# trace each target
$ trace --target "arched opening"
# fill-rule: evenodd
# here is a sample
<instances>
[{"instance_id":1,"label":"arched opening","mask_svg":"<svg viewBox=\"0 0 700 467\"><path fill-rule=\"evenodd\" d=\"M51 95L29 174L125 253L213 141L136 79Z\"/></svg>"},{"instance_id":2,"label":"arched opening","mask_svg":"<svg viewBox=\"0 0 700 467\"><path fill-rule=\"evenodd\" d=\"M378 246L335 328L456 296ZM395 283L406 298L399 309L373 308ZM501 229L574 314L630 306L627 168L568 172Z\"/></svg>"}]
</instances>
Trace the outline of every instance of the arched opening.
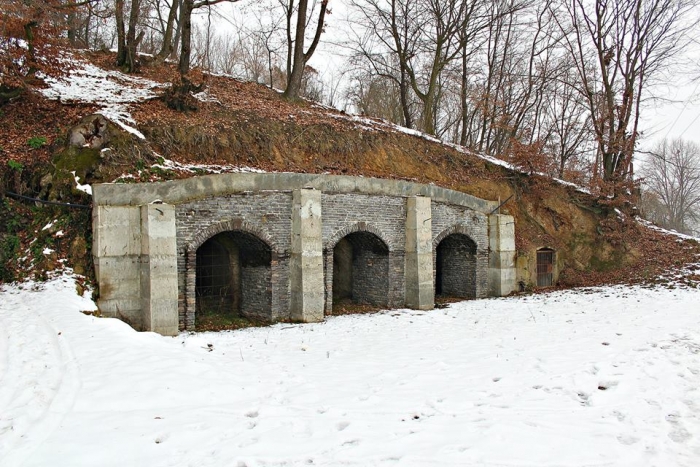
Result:
<instances>
[{"instance_id":1,"label":"arched opening","mask_svg":"<svg viewBox=\"0 0 700 467\"><path fill-rule=\"evenodd\" d=\"M537 287L548 287L553 285L554 281L554 259L555 251L550 248L542 248L537 251Z\"/></svg>"},{"instance_id":2,"label":"arched opening","mask_svg":"<svg viewBox=\"0 0 700 467\"><path fill-rule=\"evenodd\" d=\"M353 311L352 305L366 305L374 307L384 307L388 306L389 282L389 250L386 244L375 234L364 231L360 231L349 234L338 241L333 250L333 279L332 288L334 312Z\"/></svg>"},{"instance_id":3,"label":"arched opening","mask_svg":"<svg viewBox=\"0 0 700 467\"><path fill-rule=\"evenodd\" d=\"M271 250L269 246L254 235L240 231L228 231L217 234L203 243L196 251L195 308L196 316L195 323L196 329L235 327L237 322L242 319L267 320L271 315Z\"/></svg>"},{"instance_id":4,"label":"arched opening","mask_svg":"<svg viewBox=\"0 0 700 467\"><path fill-rule=\"evenodd\" d=\"M435 292L437 298L476 298L476 243L466 235L458 233L453 233L444 238L438 245L436 249L436 263Z\"/></svg>"}]
</instances>

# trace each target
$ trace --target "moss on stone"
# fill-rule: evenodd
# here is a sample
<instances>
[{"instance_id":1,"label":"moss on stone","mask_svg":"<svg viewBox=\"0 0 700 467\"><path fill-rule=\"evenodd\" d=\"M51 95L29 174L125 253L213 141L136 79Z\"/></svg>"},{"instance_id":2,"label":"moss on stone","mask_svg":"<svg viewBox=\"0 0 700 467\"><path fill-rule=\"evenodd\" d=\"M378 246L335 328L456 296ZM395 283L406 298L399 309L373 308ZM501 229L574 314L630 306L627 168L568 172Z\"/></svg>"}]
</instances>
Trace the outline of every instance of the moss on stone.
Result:
<instances>
[{"instance_id":1,"label":"moss on stone","mask_svg":"<svg viewBox=\"0 0 700 467\"><path fill-rule=\"evenodd\" d=\"M76 175L84 179L89 173L93 172L100 162L100 149L84 148L69 146L54 157L53 162L57 170L69 172L75 171Z\"/></svg>"}]
</instances>

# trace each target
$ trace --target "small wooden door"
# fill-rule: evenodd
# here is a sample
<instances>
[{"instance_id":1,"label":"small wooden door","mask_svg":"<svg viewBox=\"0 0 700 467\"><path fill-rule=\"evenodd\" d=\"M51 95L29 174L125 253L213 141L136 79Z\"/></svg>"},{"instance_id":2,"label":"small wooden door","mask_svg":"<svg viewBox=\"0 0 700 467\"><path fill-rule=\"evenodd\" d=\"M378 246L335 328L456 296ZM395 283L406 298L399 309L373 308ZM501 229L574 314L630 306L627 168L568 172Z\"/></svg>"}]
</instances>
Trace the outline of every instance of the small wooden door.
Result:
<instances>
[{"instance_id":1,"label":"small wooden door","mask_svg":"<svg viewBox=\"0 0 700 467\"><path fill-rule=\"evenodd\" d=\"M553 286L553 274L554 254L554 250L550 249L542 249L537 251L537 286L542 287Z\"/></svg>"}]
</instances>

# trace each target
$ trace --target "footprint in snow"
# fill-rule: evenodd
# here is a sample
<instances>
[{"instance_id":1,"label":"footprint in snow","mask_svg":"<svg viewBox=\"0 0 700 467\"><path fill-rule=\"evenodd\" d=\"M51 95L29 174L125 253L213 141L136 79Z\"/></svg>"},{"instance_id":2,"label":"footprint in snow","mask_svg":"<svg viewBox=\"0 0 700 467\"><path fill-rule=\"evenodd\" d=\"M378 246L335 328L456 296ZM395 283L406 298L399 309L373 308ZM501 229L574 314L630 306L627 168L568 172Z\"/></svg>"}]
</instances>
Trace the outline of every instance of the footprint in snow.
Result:
<instances>
[{"instance_id":1,"label":"footprint in snow","mask_svg":"<svg viewBox=\"0 0 700 467\"><path fill-rule=\"evenodd\" d=\"M350 424L350 422L344 421L337 423L336 427L338 431L344 431Z\"/></svg>"},{"instance_id":2,"label":"footprint in snow","mask_svg":"<svg viewBox=\"0 0 700 467\"><path fill-rule=\"evenodd\" d=\"M619 442L624 445L632 445L638 442L639 438L633 436L625 435L621 435L617 437L618 442Z\"/></svg>"},{"instance_id":3,"label":"footprint in snow","mask_svg":"<svg viewBox=\"0 0 700 467\"><path fill-rule=\"evenodd\" d=\"M677 443L683 443L692 437L692 434L683 427L682 426L678 426L671 431L668 435L671 440Z\"/></svg>"}]
</instances>

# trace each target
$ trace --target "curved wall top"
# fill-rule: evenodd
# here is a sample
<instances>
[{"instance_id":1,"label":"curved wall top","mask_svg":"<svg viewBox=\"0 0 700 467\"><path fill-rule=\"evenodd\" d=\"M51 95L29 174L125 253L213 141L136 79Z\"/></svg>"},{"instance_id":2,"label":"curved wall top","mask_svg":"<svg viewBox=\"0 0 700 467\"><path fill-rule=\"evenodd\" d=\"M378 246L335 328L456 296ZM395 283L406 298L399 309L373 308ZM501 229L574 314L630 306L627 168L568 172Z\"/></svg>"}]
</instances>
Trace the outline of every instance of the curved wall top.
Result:
<instances>
[{"instance_id":1,"label":"curved wall top","mask_svg":"<svg viewBox=\"0 0 700 467\"><path fill-rule=\"evenodd\" d=\"M95 205L128 206L146 205L156 201L174 205L192 200L250 191L288 191L305 188L313 188L324 192L339 193L361 193L365 194L408 197L422 195L435 201L463 206L489 215L498 206L497 202L484 200L468 194L432 185L421 184L397 180L346 176L291 173L236 173L199 176L186 179L161 182L128 184L122 183L97 184L93 186L93 198Z\"/></svg>"}]
</instances>

